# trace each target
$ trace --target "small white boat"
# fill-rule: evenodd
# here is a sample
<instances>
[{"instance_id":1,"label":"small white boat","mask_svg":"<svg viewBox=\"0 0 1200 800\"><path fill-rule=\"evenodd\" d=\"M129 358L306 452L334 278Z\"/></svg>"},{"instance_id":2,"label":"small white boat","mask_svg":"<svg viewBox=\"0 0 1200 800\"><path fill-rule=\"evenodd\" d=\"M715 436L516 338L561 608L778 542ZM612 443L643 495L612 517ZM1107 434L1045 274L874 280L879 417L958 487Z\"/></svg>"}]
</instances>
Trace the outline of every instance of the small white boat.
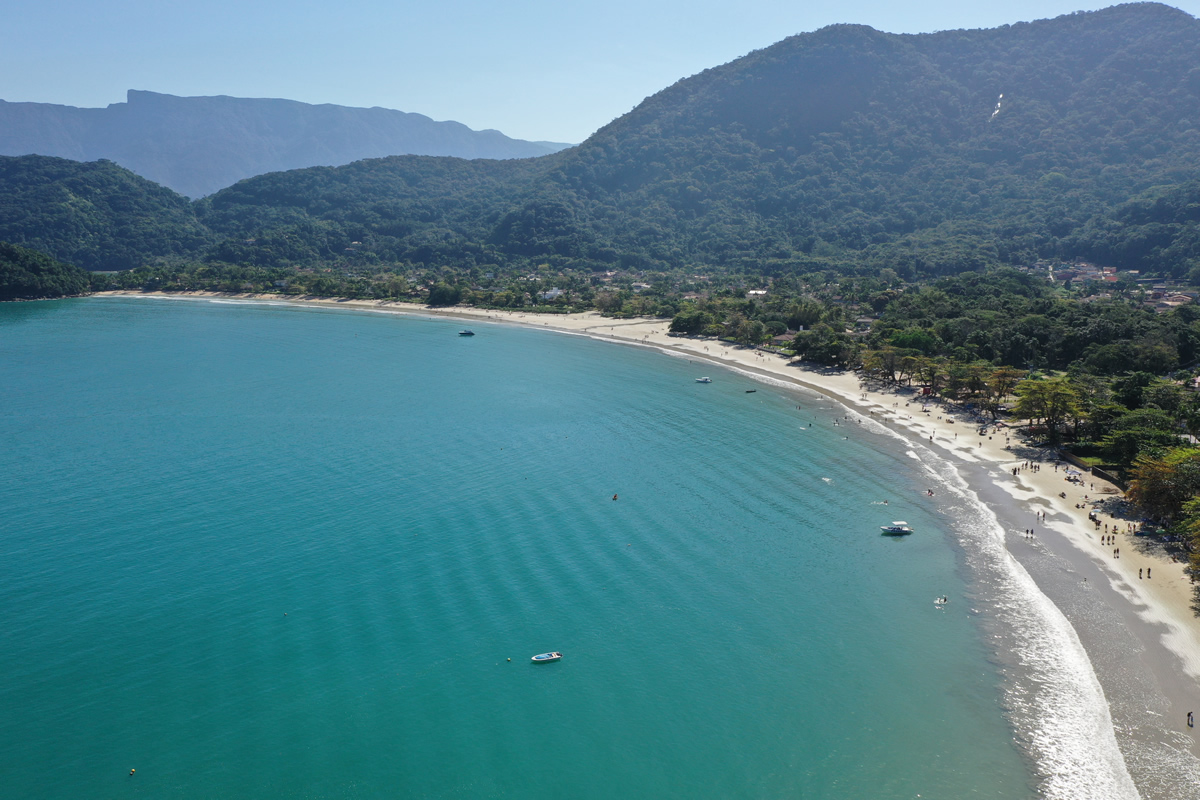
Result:
<instances>
[{"instance_id":1,"label":"small white boat","mask_svg":"<svg viewBox=\"0 0 1200 800\"><path fill-rule=\"evenodd\" d=\"M532 657L531 661L535 663L543 663L557 661L562 658L562 654L559 652L549 652L547 653L539 654Z\"/></svg>"},{"instance_id":2,"label":"small white boat","mask_svg":"<svg viewBox=\"0 0 1200 800\"><path fill-rule=\"evenodd\" d=\"M891 525L881 526L881 530L885 535L898 536L912 534L913 530L906 521L893 521Z\"/></svg>"},{"instance_id":3,"label":"small white boat","mask_svg":"<svg viewBox=\"0 0 1200 800\"><path fill-rule=\"evenodd\" d=\"M696 382L701 383L712 383L712 378L708 377L695 378Z\"/></svg>"},{"instance_id":4,"label":"small white boat","mask_svg":"<svg viewBox=\"0 0 1200 800\"><path fill-rule=\"evenodd\" d=\"M474 336L475 334L474 332L468 329L463 329L458 332L458 335L463 336Z\"/></svg>"}]
</instances>

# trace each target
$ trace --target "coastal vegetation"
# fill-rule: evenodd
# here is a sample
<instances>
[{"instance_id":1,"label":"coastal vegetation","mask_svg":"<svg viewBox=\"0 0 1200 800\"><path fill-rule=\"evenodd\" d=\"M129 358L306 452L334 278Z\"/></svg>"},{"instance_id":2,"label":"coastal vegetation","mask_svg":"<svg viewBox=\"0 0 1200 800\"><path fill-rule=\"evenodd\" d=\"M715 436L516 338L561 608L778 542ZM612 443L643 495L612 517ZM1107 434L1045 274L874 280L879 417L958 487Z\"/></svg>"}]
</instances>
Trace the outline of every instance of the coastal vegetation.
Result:
<instances>
[{"instance_id":1,"label":"coastal vegetation","mask_svg":"<svg viewBox=\"0 0 1200 800\"><path fill-rule=\"evenodd\" d=\"M0 301L24 300L71 296L85 294L90 290L89 274L77 267L59 262L40 252L0 242Z\"/></svg>"},{"instance_id":2,"label":"coastal vegetation","mask_svg":"<svg viewBox=\"0 0 1200 800\"><path fill-rule=\"evenodd\" d=\"M83 163L41 156L0 157L0 240L40 251L56 259L90 271L123 270L185 258L201 251L214 237L199 223L188 199L105 160Z\"/></svg>"}]
</instances>

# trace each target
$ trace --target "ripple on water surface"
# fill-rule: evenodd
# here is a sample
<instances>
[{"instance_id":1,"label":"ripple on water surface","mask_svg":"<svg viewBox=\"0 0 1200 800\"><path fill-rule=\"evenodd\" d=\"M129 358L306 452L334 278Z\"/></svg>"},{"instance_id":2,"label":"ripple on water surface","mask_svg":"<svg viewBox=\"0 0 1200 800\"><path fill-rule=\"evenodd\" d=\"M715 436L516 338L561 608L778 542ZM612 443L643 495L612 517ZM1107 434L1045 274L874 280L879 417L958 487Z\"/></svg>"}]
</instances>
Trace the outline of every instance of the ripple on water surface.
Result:
<instances>
[{"instance_id":1,"label":"ripple on water surface","mask_svg":"<svg viewBox=\"0 0 1200 800\"><path fill-rule=\"evenodd\" d=\"M6 709L0 767L15 797L119 796L129 783L154 796L343 797L542 795L582 797L1023 797L1032 792L1003 710L1000 676L962 602L940 612L929 602L935 594L965 595L948 517L923 495L927 479L893 442L796 407L796 397L731 374L702 387L687 363L649 351L492 325L460 338L453 322L255 306L98 299L45 304L36 314L1 311L0 438L0 496L7 510L0 573L8 636L0 653L0 706ZM879 536L878 525L907 518L920 533L899 542ZM552 649L566 654L558 664L531 665L529 656Z\"/></svg>"}]
</instances>

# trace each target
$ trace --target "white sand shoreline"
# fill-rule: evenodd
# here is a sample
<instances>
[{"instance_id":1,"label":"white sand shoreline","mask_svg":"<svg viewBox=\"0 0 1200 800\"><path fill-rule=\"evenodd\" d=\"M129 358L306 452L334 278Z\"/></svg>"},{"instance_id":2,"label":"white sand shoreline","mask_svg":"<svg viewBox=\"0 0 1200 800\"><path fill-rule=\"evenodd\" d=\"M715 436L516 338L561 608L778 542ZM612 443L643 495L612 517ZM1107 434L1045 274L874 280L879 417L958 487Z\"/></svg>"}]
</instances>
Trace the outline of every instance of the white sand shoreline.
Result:
<instances>
[{"instance_id":1,"label":"white sand shoreline","mask_svg":"<svg viewBox=\"0 0 1200 800\"><path fill-rule=\"evenodd\" d=\"M301 304L519 325L628 344L656 347L667 353L705 361L821 393L883 423L896 432L941 450L954 464L998 468L1007 475L1028 460L1042 459L1040 471L1024 468L1010 480L994 482L1025 510L1034 533L1050 528L1103 571L1112 587L1146 624L1160 631L1160 644L1196 700L1196 708L1177 709L1181 728L1185 712L1194 709L1200 718L1200 623L1192 609L1195 596L1183 565L1125 531L1125 524L1101 513L1102 525L1099 529L1086 517L1095 499L1120 497L1119 489L1085 474L1083 485L1066 482L1062 466L1055 472L1053 454L1022 446L1014 436L1009 451L1003 433L979 436L978 426L931 403L929 413L922 413L922 403L911 391L862 387L855 373L815 370L775 354L720 341L668 335L668 321L651 319L609 320L596 313L553 315L459 308L437 309L403 303L200 292L182 293L107 292L103 295L216 298ZM1113 545L1100 545L1105 523L1112 525ZM1035 521L1034 509L1046 511L1046 522ZM1139 578L1139 571L1152 570L1152 579ZM1010 507L1003 518L1015 517ZM1113 557L1114 548L1120 548L1120 558ZM968 482L978 479L963 472ZM1192 752L1197 753L1194 736Z\"/></svg>"}]
</instances>

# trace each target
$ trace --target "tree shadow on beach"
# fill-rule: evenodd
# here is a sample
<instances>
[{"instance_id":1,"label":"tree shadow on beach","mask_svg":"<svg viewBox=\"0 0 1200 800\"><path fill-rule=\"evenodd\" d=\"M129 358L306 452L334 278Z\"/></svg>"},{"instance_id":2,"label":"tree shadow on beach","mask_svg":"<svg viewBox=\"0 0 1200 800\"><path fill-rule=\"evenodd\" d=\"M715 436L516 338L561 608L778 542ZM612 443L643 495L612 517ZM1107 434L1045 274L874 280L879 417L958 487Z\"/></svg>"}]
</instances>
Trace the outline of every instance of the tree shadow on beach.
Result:
<instances>
[{"instance_id":1,"label":"tree shadow on beach","mask_svg":"<svg viewBox=\"0 0 1200 800\"><path fill-rule=\"evenodd\" d=\"M1154 528L1146 528L1128 536L1122 546L1128 546L1138 553L1152 559L1169 561L1173 565L1183 564L1185 575L1191 575L1188 565L1189 557L1183 543L1179 537ZM1200 584L1192 583L1189 607L1195 616L1200 618Z\"/></svg>"},{"instance_id":2,"label":"tree shadow on beach","mask_svg":"<svg viewBox=\"0 0 1200 800\"><path fill-rule=\"evenodd\" d=\"M1037 443L1027 442L1019 439L1015 442L1010 444L1007 449L1012 456L1012 460L1030 461L1036 464L1040 464L1043 469L1049 468L1053 471L1053 464L1058 460L1056 452L1051 448Z\"/></svg>"},{"instance_id":3,"label":"tree shadow on beach","mask_svg":"<svg viewBox=\"0 0 1200 800\"><path fill-rule=\"evenodd\" d=\"M842 376L848 371L844 368L825 365L820 364L816 362L806 361L799 359L794 359L787 362L787 366L797 368L807 372L822 376Z\"/></svg>"},{"instance_id":4,"label":"tree shadow on beach","mask_svg":"<svg viewBox=\"0 0 1200 800\"><path fill-rule=\"evenodd\" d=\"M1135 551L1145 556L1158 559L1168 559L1173 562L1187 564L1187 555L1181 543L1175 540L1175 538L1163 533L1138 531L1128 537L1127 540Z\"/></svg>"}]
</instances>

